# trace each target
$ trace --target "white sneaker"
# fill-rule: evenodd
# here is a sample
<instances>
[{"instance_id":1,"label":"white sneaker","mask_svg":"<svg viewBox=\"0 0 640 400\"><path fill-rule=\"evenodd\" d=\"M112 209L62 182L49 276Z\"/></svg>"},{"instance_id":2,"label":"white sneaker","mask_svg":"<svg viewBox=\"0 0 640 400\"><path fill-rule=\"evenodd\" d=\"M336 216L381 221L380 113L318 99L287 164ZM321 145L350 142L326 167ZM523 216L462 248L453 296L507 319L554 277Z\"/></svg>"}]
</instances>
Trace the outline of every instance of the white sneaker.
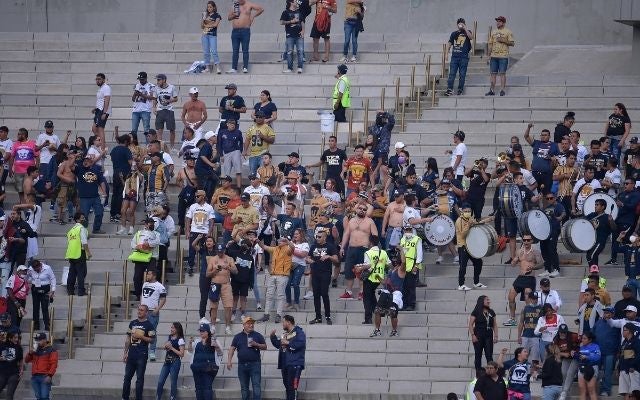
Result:
<instances>
[{"instance_id":1,"label":"white sneaker","mask_svg":"<svg viewBox=\"0 0 640 400\"><path fill-rule=\"evenodd\" d=\"M560 276L560 273L558 269L556 269L548 275L549 277L554 278Z\"/></svg>"},{"instance_id":2,"label":"white sneaker","mask_svg":"<svg viewBox=\"0 0 640 400\"><path fill-rule=\"evenodd\" d=\"M488 287L484 284L479 282L480 283L474 284L474 288L478 289L482 288L486 288Z\"/></svg>"},{"instance_id":3,"label":"white sneaker","mask_svg":"<svg viewBox=\"0 0 640 400\"><path fill-rule=\"evenodd\" d=\"M297 73L300 74L303 72L302 68L297 68Z\"/></svg>"},{"instance_id":4,"label":"white sneaker","mask_svg":"<svg viewBox=\"0 0 640 400\"><path fill-rule=\"evenodd\" d=\"M357 57L354 55L353 54L349 61L352 62L357 62Z\"/></svg>"},{"instance_id":5,"label":"white sneaker","mask_svg":"<svg viewBox=\"0 0 640 400\"><path fill-rule=\"evenodd\" d=\"M237 70L232 68L227 71L225 72L228 74L236 74L237 72Z\"/></svg>"},{"instance_id":6,"label":"white sneaker","mask_svg":"<svg viewBox=\"0 0 640 400\"><path fill-rule=\"evenodd\" d=\"M232 330L230 325L227 325L225 328L225 334L230 335L232 334Z\"/></svg>"},{"instance_id":7,"label":"white sneaker","mask_svg":"<svg viewBox=\"0 0 640 400\"><path fill-rule=\"evenodd\" d=\"M454 258L454 262L457 262L455 263L459 262L459 256L455 256Z\"/></svg>"},{"instance_id":8,"label":"white sneaker","mask_svg":"<svg viewBox=\"0 0 640 400\"><path fill-rule=\"evenodd\" d=\"M457 288L458 291L467 291L472 290L471 288L466 286L467 285L462 285Z\"/></svg>"},{"instance_id":9,"label":"white sneaker","mask_svg":"<svg viewBox=\"0 0 640 400\"><path fill-rule=\"evenodd\" d=\"M200 325L201 324L210 324L210 321L205 317L204 317L199 320Z\"/></svg>"},{"instance_id":10,"label":"white sneaker","mask_svg":"<svg viewBox=\"0 0 640 400\"><path fill-rule=\"evenodd\" d=\"M303 299L308 300L312 299L313 297L313 292L309 290L308 290L304 296L303 295Z\"/></svg>"},{"instance_id":11,"label":"white sneaker","mask_svg":"<svg viewBox=\"0 0 640 400\"><path fill-rule=\"evenodd\" d=\"M443 257L442 256L438 256L435 262L437 264L441 264L443 260Z\"/></svg>"},{"instance_id":12,"label":"white sneaker","mask_svg":"<svg viewBox=\"0 0 640 400\"><path fill-rule=\"evenodd\" d=\"M248 74L248 70L246 67L242 69L242 72L246 74L247 72Z\"/></svg>"},{"instance_id":13,"label":"white sneaker","mask_svg":"<svg viewBox=\"0 0 640 400\"><path fill-rule=\"evenodd\" d=\"M126 228L121 226L116 233L116 235L125 235L127 231Z\"/></svg>"},{"instance_id":14,"label":"white sneaker","mask_svg":"<svg viewBox=\"0 0 640 400\"><path fill-rule=\"evenodd\" d=\"M219 65L216 65L216 74L221 74L222 72L221 67L220 69Z\"/></svg>"},{"instance_id":15,"label":"white sneaker","mask_svg":"<svg viewBox=\"0 0 640 400\"><path fill-rule=\"evenodd\" d=\"M551 274L547 271L545 271L540 273L536 276L541 277L549 277L550 275Z\"/></svg>"},{"instance_id":16,"label":"white sneaker","mask_svg":"<svg viewBox=\"0 0 640 400\"><path fill-rule=\"evenodd\" d=\"M216 318L216 322L215 320L216 324L220 322L220 319L218 318Z\"/></svg>"},{"instance_id":17,"label":"white sneaker","mask_svg":"<svg viewBox=\"0 0 640 400\"><path fill-rule=\"evenodd\" d=\"M347 63L348 61L347 57L345 56L341 58L340 61L342 63Z\"/></svg>"},{"instance_id":18,"label":"white sneaker","mask_svg":"<svg viewBox=\"0 0 640 400\"><path fill-rule=\"evenodd\" d=\"M132 225L129 229L128 234L130 235L134 235L135 231L134 233L134 229Z\"/></svg>"},{"instance_id":19,"label":"white sneaker","mask_svg":"<svg viewBox=\"0 0 640 400\"><path fill-rule=\"evenodd\" d=\"M294 72L290 69L286 69L281 72L283 73L290 73Z\"/></svg>"},{"instance_id":20,"label":"white sneaker","mask_svg":"<svg viewBox=\"0 0 640 400\"><path fill-rule=\"evenodd\" d=\"M258 301L256 308L259 311L263 310L262 304L259 302Z\"/></svg>"}]
</instances>

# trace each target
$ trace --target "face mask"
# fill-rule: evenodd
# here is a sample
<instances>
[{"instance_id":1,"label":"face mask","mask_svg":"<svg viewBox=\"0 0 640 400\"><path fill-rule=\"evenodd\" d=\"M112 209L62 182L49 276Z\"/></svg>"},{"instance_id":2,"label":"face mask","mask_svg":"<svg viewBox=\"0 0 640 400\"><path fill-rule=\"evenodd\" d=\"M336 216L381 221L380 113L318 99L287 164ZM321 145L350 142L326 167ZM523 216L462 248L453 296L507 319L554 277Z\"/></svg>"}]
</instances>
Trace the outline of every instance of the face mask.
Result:
<instances>
[{"instance_id":1,"label":"face mask","mask_svg":"<svg viewBox=\"0 0 640 400\"><path fill-rule=\"evenodd\" d=\"M399 156L398 159L398 163L400 164L404 164L406 161L406 157L402 156Z\"/></svg>"},{"instance_id":2,"label":"face mask","mask_svg":"<svg viewBox=\"0 0 640 400\"><path fill-rule=\"evenodd\" d=\"M469 219L471 216L471 212L464 212L463 211L462 216L464 219Z\"/></svg>"}]
</instances>

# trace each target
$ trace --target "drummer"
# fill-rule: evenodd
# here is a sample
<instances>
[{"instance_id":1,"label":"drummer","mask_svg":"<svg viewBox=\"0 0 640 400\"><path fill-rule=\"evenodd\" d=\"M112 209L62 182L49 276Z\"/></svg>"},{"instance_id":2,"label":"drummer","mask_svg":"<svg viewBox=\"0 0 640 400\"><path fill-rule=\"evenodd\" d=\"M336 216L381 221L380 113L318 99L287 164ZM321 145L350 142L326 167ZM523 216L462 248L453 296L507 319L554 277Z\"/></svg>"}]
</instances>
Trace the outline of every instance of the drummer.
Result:
<instances>
[{"instance_id":1,"label":"drummer","mask_svg":"<svg viewBox=\"0 0 640 400\"><path fill-rule=\"evenodd\" d=\"M441 180L440 185L436 193L438 197L443 195L447 196L449 212L447 216L453 221L456 221L458 214L458 197L453 189L454 184L446 177ZM445 250L448 249L451 254L454 258L454 262L459 262L459 257L456 251L456 248L453 241L443 246L438 246L438 256L436 260L436 264L441 264L443 261L443 255ZM435 204L439 204L437 200Z\"/></svg>"},{"instance_id":2,"label":"drummer","mask_svg":"<svg viewBox=\"0 0 640 400\"><path fill-rule=\"evenodd\" d=\"M559 258L557 248L558 238L560 234L560 223L565 218L566 212L562 204L558 203L554 194L550 192L545 195L544 200L545 207L543 211L549 220L551 231L549 238L540 242L540 247L544 263L545 271L537 276L548 277L554 278L560 276L559 265Z\"/></svg>"},{"instance_id":3,"label":"drummer","mask_svg":"<svg viewBox=\"0 0 640 400\"><path fill-rule=\"evenodd\" d=\"M595 199L595 211L587 215L585 218L593 224L596 232L596 240L594 245L591 249L587 251L586 256L589 265L599 265L598 256L604 249L606 245L606 242L611 233L616 230L616 225L611 215L606 213L605 211L607 204L606 200L602 199Z\"/></svg>"},{"instance_id":4,"label":"drummer","mask_svg":"<svg viewBox=\"0 0 640 400\"><path fill-rule=\"evenodd\" d=\"M596 179L594 179L595 169L592 165L588 165L584 167L584 176L576 182L572 190L571 211L574 216L581 215L583 214L583 206L587 197L595 192L595 189L601 188L600 182Z\"/></svg>"},{"instance_id":5,"label":"drummer","mask_svg":"<svg viewBox=\"0 0 640 400\"><path fill-rule=\"evenodd\" d=\"M626 236L627 239L633 232L635 228L634 223L636 219L636 207L640 201L640 192L635 189L635 181L631 178L625 178L623 191L618 196L616 200L616 204L618 207L618 214L615 220L617 227L616 231L614 233L614 238L619 236L622 231L627 231ZM611 255L611 259L604 264L606 265L617 265L617 254L620 252L618 240L612 241Z\"/></svg>"},{"instance_id":6,"label":"drummer","mask_svg":"<svg viewBox=\"0 0 640 400\"><path fill-rule=\"evenodd\" d=\"M525 234L522 238L523 244L512 261L512 266L520 265L520 272L518 276L514 281L513 285L508 294L508 302L510 317L511 318L503 323L504 326L516 326L517 322L515 317L516 313L516 295L520 292L520 300L524 301L528 294L536 289L536 279L532 271L542 268L543 260L540 252L532 246L533 242L533 237L529 234Z\"/></svg>"},{"instance_id":7,"label":"drummer","mask_svg":"<svg viewBox=\"0 0 640 400\"><path fill-rule=\"evenodd\" d=\"M561 203L564 207L566 212L565 216L565 220L569 218L570 212L572 208L571 205L572 191L574 183L578 176L578 168L575 166L576 164L577 155L575 151L570 150L565 153L565 163L555 168L553 175L553 180L558 182L557 195L557 201ZM567 140L564 138L563 142Z\"/></svg>"},{"instance_id":8,"label":"drummer","mask_svg":"<svg viewBox=\"0 0 640 400\"><path fill-rule=\"evenodd\" d=\"M455 221L456 235L456 245L458 253L459 263L458 282L458 286L457 290L462 291L467 291L473 289L465 285L465 278L468 261L471 261L474 267L473 279L474 283L473 288L484 288L488 287L479 281L483 265L482 259L475 258L470 255L466 248L466 238L470 228L477 223L475 219L472 218L472 207L467 203L463 203L461 206L461 216Z\"/></svg>"}]
</instances>

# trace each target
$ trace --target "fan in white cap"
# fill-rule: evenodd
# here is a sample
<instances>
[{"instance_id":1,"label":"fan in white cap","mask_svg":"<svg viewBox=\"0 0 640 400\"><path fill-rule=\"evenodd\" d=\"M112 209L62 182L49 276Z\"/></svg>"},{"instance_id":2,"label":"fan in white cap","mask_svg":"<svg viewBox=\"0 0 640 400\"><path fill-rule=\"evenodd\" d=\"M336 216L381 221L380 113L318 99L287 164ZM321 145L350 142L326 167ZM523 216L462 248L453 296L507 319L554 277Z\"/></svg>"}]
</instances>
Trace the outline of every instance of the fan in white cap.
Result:
<instances>
[{"instance_id":1,"label":"fan in white cap","mask_svg":"<svg viewBox=\"0 0 640 400\"><path fill-rule=\"evenodd\" d=\"M189 91L189 94L198 94L199 92L198 88L196 87L191 87Z\"/></svg>"},{"instance_id":2,"label":"fan in white cap","mask_svg":"<svg viewBox=\"0 0 640 400\"><path fill-rule=\"evenodd\" d=\"M402 142L396 142L394 146L395 149L401 149L405 148L405 144Z\"/></svg>"}]
</instances>

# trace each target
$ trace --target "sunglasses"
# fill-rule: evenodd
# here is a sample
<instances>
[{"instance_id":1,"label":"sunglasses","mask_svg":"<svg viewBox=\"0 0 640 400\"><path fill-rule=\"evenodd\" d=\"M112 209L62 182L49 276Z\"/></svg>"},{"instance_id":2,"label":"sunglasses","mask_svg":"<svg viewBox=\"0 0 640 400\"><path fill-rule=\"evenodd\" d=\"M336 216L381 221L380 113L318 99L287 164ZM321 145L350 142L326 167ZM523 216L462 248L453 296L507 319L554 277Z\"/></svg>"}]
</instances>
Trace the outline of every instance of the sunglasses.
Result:
<instances>
[{"instance_id":1,"label":"sunglasses","mask_svg":"<svg viewBox=\"0 0 640 400\"><path fill-rule=\"evenodd\" d=\"M550 197L546 197L547 200L552 200L556 198L552 196L551 196Z\"/></svg>"},{"instance_id":2,"label":"sunglasses","mask_svg":"<svg viewBox=\"0 0 640 400\"><path fill-rule=\"evenodd\" d=\"M534 239L528 238L523 238L523 240L522 238L523 242L530 242Z\"/></svg>"}]
</instances>

